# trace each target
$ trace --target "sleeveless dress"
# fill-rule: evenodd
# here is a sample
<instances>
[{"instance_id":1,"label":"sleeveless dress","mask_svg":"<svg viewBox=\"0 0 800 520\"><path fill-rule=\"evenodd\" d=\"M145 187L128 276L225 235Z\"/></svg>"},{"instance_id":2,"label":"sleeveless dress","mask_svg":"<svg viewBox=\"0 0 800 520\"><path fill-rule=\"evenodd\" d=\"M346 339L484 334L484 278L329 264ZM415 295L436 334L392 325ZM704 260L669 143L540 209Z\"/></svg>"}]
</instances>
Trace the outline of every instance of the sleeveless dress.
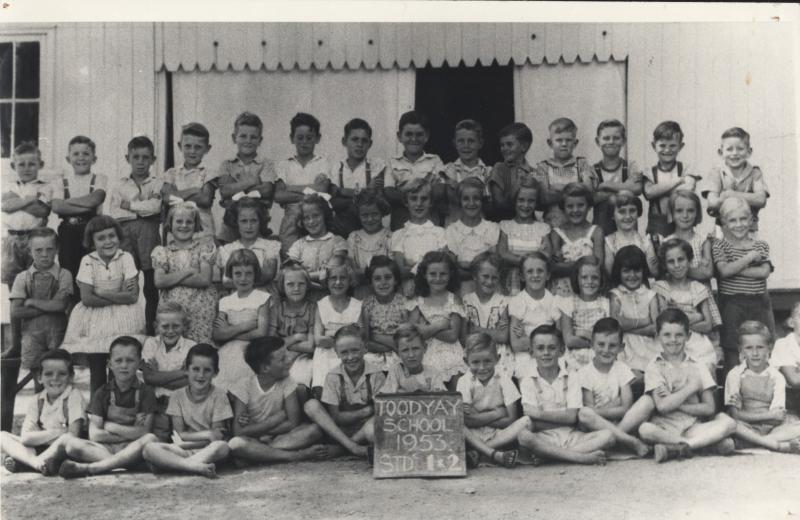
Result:
<instances>
[{"instance_id":1,"label":"sleeveless dress","mask_svg":"<svg viewBox=\"0 0 800 520\"><path fill-rule=\"evenodd\" d=\"M362 302L354 298L350 297L347 307L341 313L335 310L330 300L330 296L326 296L317 303L319 313L325 336L332 338L339 329L346 325L358 324L362 309ZM329 370L338 365L340 361L334 348L321 348L317 346L314 351L312 363L312 386L322 387Z\"/></svg>"},{"instance_id":2,"label":"sleeveless dress","mask_svg":"<svg viewBox=\"0 0 800 520\"><path fill-rule=\"evenodd\" d=\"M282 338L286 338L295 334L313 334L314 329L313 325L317 307L315 303L307 301L303 303L302 307L296 311L292 311L288 309L284 300L279 300L277 316L278 321L277 326L277 334ZM310 354L301 353L294 361L290 369L290 377L299 384L311 387L312 371L312 358Z\"/></svg>"},{"instance_id":3,"label":"sleeveless dress","mask_svg":"<svg viewBox=\"0 0 800 520\"><path fill-rule=\"evenodd\" d=\"M703 246L707 239L695 232L693 232L692 240L686 241L691 245L693 252L693 258L690 264L690 268L698 268L701 262ZM712 320L712 327L716 328L722 325L721 313L715 300L712 296L709 300L710 311ZM705 282L706 283L700 282L708 289L709 293L713 295L710 280ZM672 238L680 238L673 234L665 238L664 242Z\"/></svg>"},{"instance_id":4,"label":"sleeveless dress","mask_svg":"<svg viewBox=\"0 0 800 520\"><path fill-rule=\"evenodd\" d=\"M521 256L532 252L541 250L543 247L543 240L550 234L551 230L549 225L539 221L535 221L531 223L519 223L514 220L506 220L499 223L501 231L505 233L507 237L508 248L510 252ZM505 275L505 286L508 294L512 296L518 293L521 289L521 283L519 269L515 266L508 269Z\"/></svg>"},{"instance_id":5,"label":"sleeveless dress","mask_svg":"<svg viewBox=\"0 0 800 520\"><path fill-rule=\"evenodd\" d=\"M467 368L463 358L463 347L458 340L451 343L442 341L432 336L428 341L427 349L423 360L423 364L441 372L447 381L456 375L465 373ZM418 308L423 319L428 323L444 318L449 319L451 314L455 313L463 317L465 314L463 306L457 301L454 294L448 293L447 303L440 307L427 305L421 296L409 301L407 305L409 312Z\"/></svg>"},{"instance_id":6,"label":"sleeveless dress","mask_svg":"<svg viewBox=\"0 0 800 520\"><path fill-rule=\"evenodd\" d=\"M595 301L586 302L576 295L570 298L557 297L557 304L561 312L569 316L573 321L573 330L577 331L579 329L591 331L597 320L610 316L609 300L605 297L598 297ZM576 371L592 361L593 355L591 347L567 350L564 357L569 371Z\"/></svg>"},{"instance_id":7,"label":"sleeveless dress","mask_svg":"<svg viewBox=\"0 0 800 520\"><path fill-rule=\"evenodd\" d=\"M507 315L508 305L508 299L500 293L495 293L485 304L480 301L476 293L472 292L465 295L463 301L467 321L485 329L495 329L502 325L509 327L509 319ZM510 378L514 376L516 366L514 353L509 344L505 343L496 343L499 359L495 368L496 372L506 375Z\"/></svg>"},{"instance_id":8,"label":"sleeveless dress","mask_svg":"<svg viewBox=\"0 0 800 520\"><path fill-rule=\"evenodd\" d=\"M643 372L647 366L662 350L659 344L651 337L625 332L623 336L625 348L621 358L630 368ZM611 293L620 301L620 314L629 319L649 319L650 315L649 306L656 293L648 287L642 285L633 292L623 286L612 289Z\"/></svg>"},{"instance_id":9,"label":"sleeveless dress","mask_svg":"<svg viewBox=\"0 0 800 520\"><path fill-rule=\"evenodd\" d=\"M244 359L244 353L249 340L231 339L219 348L219 372L214 381L214 386L218 387L227 391L235 384L247 377L253 376L253 372ZM270 298L269 293L254 288L248 296L240 298L236 292L219 300L219 313L227 316L228 323L232 325L240 324L250 320L257 319L259 308L267 304Z\"/></svg>"},{"instance_id":10,"label":"sleeveless dress","mask_svg":"<svg viewBox=\"0 0 800 520\"><path fill-rule=\"evenodd\" d=\"M368 319L371 331L378 334L390 335L394 334L400 324L404 322L403 315L407 313L405 299L400 293L396 293L391 301L385 304L379 302L374 295L370 295L365 298L362 305L364 312ZM387 371L389 367L400 360L394 352L389 351L384 353L376 353L368 352L365 356L365 360Z\"/></svg>"},{"instance_id":11,"label":"sleeveless dress","mask_svg":"<svg viewBox=\"0 0 800 520\"><path fill-rule=\"evenodd\" d=\"M592 236L597 226L591 225L585 234L577 239L573 240L569 239L565 232L559 228L554 228L554 232L562 239L561 255L564 261L572 263L584 256L594 255L594 248ZM550 289L554 294L565 297L573 294L570 284L563 281L569 277L553 277L550 282Z\"/></svg>"}]
</instances>

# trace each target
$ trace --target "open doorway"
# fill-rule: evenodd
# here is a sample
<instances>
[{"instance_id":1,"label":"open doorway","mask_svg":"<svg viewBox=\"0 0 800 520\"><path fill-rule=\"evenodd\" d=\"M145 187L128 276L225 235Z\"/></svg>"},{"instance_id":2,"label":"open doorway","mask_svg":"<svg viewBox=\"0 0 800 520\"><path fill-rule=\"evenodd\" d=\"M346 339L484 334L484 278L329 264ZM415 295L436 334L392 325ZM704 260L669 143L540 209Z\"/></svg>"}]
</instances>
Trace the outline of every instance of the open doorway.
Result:
<instances>
[{"instance_id":1,"label":"open doorway","mask_svg":"<svg viewBox=\"0 0 800 520\"><path fill-rule=\"evenodd\" d=\"M452 144L453 130L456 123L463 119L474 119L483 125L484 146L480 154L483 161L490 166L501 160L497 136L500 128L514 121L513 65L501 66L494 63L489 66L466 67L462 64L457 67L444 66L439 68L429 66L416 70L415 108L427 115L430 120L431 134L426 151L439 155L445 163L455 160L458 154Z\"/></svg>"}]
</instances>

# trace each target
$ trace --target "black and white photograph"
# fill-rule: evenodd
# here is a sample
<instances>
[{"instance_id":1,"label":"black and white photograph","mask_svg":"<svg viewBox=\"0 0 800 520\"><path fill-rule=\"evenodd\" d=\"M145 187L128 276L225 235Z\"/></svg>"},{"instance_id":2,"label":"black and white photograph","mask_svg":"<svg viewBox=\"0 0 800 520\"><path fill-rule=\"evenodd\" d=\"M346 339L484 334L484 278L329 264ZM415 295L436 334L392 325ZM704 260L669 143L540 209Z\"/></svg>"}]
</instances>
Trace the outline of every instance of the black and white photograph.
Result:
<instances>
[{"instance_id":1,"label":"black and white photograph","mask_svg":"<svg viewBox=\"0 0 800 520\"><path fill-rule=\"evenodd\" d=\"M800 6L789 4L454 1L177 1L173 5L5 0L0 6L0 341L0 516L4 519L405 518L787 519L800 515L800 187L797 101Z\"/></svg>"}]
</instances>

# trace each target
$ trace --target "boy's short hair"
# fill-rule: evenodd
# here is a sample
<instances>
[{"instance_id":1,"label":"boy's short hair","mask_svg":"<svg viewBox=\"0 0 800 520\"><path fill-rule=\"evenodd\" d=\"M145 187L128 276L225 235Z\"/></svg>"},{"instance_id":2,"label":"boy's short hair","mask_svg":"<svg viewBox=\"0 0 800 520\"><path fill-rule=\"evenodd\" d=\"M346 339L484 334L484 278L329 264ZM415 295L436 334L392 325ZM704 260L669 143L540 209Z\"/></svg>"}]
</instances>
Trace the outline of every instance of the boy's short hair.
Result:
<instances>
[{"instance_id":1,"label":"boy's short hair","mask_svg":"<svg viewBox=\"0 0 800 520\"><path fill-rule=\"evenodd\" d=\"M384 255L377 255L372 257L369 264L365 269L365 274L368 286L372 284L372 277L376 270L380 268L389 268L395 278L395 290L397 290L402 282L402 275L399 266L391 257Z\"/></svg>"},{"instance_id":2,"label":"boy's short hair","mask_svg":"<svg viewBox=\"0 0 800 520\"><path fill-rule=\"evenodd\" d=\"M643 213L643 206L640 198L630 191L626 190L620 190L619 192L612 194L609 201L615 210L628 205L632 205L636 207L638 215L640 217Z\"/></svg>"},{"instance_id":3,"label":"boy's short hair","mask_svg":"<svg viewBox=\"0 0 800 520\"><path fill-rule=\"evenodd\" d=\"M401 340L405 340L420 339L425 346L426 344L425 339L417 326L407 322L399 325L393 335L393 339L395 344L395 351Z\"/></svg>"},{"instance_id":4,"label":"boy's short hair","mask_svg":"<svg viewBox=\"0 0 800 520\"><path fill-rule=\"evenodd\" d=\"M626 139L626 129L623 123L616 119L607 119L600 122L597 128L596 134L598 137L603 129L610 128L620 128L622 135L623 139Z\"/></svg>"},{"instance_id":5,"label":"boy's short hair","mask_svg":"<svg viewBox=\"0 0 800 520\"><path fill-rule=\"evenodd\" d=\"M677 138L679 142L683 142L684 134L679 124L674 121L663 121L655 129L653 133L653 142L656 142L660 140L671 140Z\"/></svg>"},{"instance_id":6,"label":"boy's short hair","mask_svg":"<svg viewBox=\"0 0 800 520\"><path fill-rule=\"evenodd\" d=\"M574 182L566 185L563 190L558 205L564 211L566 198L571 197L577 198L580 197L584 198L587 202L587 206L591 207L593 203L593 195L590 189L585 184Z\"/></svg>"},{"instance_id":7,"label":"boy's short hair","mask_svg":"<svg viewBox=\"0 0 800 520\"><path fill-rule=\"evenodd\" d=\"M668 251L676 248L681 249L686 256L688 261L691 262L694 258L694 252L691 245L685 240L678 238L672 238L667 240L661 244L658 250L658 257L662 267L666 270L666 255Z\"/></svg>"},{"instance_id":8,"label":"boy's short hair","mask_svg":"<svg viewBox=\"0 0 800 520\"><path fill-rule=\"evenodd\" d=\"M575 123L570 119L565 117L554 119L547 128L550 134L559 133L570 132L575 136L577 132L577 127Z\"/></svg>"},{"instance_id":9,"label":"boy's short hair","mask_svg":"<svg viewBox=\"0 0 800 520\"><path fill-rule=\"evenodd\" d=\"M740 127L732 127L722 132L721 139L723 140L727 138L738 138L742 140L746 143L749 148L750 144L750 134L746 131Z\"/></svg>"},{"instance_id":10,"label":"boy's short hair","mask_svg":"<svg viewBox=\"0 0 800 520\"><path fill-rule=\"evenodd\" d=\"M500 129L498 136L498 140L508 136L512 136L520 142L530 146L533 140L533 134L529 127L523 123L519 122L514 122Z\"/></svg>"},{"instance_id":11,"label":"boy's short hair","mask_svg":"<svg viewBox=\"0 0 800 520\"><path fill-rule=\"evenodd\" d=\"M345 124L344 129L344 137L347 138L352 131L360 129L365 131L370 139L372 138L373 132L372 128L366 120L359 118L353 118Z\"/></svg>"},{"instance_id":12,"label":"boy's short hair","mask_svg":"<svg viewBox=\"0 0 800 520\"><path fill-rule=\"evenodd\" d=\"M532 345L535 336L540 335L551 335L557 338L558 342L563 346L564 346L563 336L556 326L551 324L545 324L537 326L530 334L529 339Z\"/></svg>"},{"instance_id":13,"label":"boy's short hair","mask_svg":"<svg viewBox=\"0 0 800 520\"><path fill-rule=\"evenodd\" d=\"M20 143L14 148L13 155L16 156L26 154L31 154L35 152L41 161L41 152L37 144L33 141L25 141Z\"/></svg>"},{"instance_id":14,"label":"boy's short hair","mask_svg":"<svg viewBox=\"0 0 800 520\"><path fill-rule=\"evenodd\" d=\"M646 255L642 249L635 245L628 245L621 248L614 256L611 273L611 284L616 287L622 284L621 277L621 273L622 269L642 270L642 284L649 288L648 278L650 275L650 270L648 264Z\"/></svg>"},{"instance_id":15,"label":"boy's short hair","mask_svg":"<svg viewBox=\"0 0 800 520\"><path fill-rule=\"evenodd\" d=\"M466 130L475 132L480 140L483 140L483 130L482 125L478 122L472 119L465 119L460 121L455 125L454 130L454 134L460 130Z\"/></svg>"},{"instance_id":16,"label":"boy's short hair","mask_svg":"<svg viewBox=\"0 0 800 520\"><path fill-rule=\"evenodd\" d=\"M476 255L470 263L470 273L473 278L476 277L482 265L485 263L492 265L498 272L498 274L502 273L503 262L501 257L493 251L487 250Z\"/></svg>"},{"instance_id":17,"label":"boy's short hair","mask_svg":"<svg viewBox=\"0 0 800 520\"><path fill-rule=\"evenodd\" d=\"M391 206L382 195L380 192L371 189L367 189L359 192L354 199L354 204L357 209L366 206L376 206L381 215L385 216L389 214L391 210Z\"/></svg>"},{"instance_id":18,"label":"boy's short hair","mask_svg":"<svg viewBox=\"0 0 800 520\"><path fill-rule=\"evenodd\" d=\"M458 183L457 188L457 195L459 202L460 207L460 200L462 196L464 191L469 188L478 190L482 200L484 195L486 191L486 186L482 180L476 177L467 177Z\"/></svg>"},{"instance_id":19,"label":"boy's short hair","mask_svg":"<svg viewBox=\"0 0 800 520\"><path fill-rule=\"evenodd\" d=\"M88 145L94 154L96 151L96 145L94 141L90 138L86 136L82 135L77 135L72 138L68 143L68 151L71 146L78 144Z\"/></svg>"},{"instance_id":20,"label":"boy's short hair","mask_svg":"<svg viewBox=\"0 0 800 520\"><path fill-rule=\"evenodd\" d=\"M240 212L245 209L253 209L259 221L259 235L263 238L267 238L272 234L272 230L269 228L270 216L266 208L259 200L245 196L233 202L229 209L234 220L237 224L231 228L234 235L237 239L241 238L240 233L238 228L238 220Z\"/></svg>"},{"instance_id":21,"label":"boy's short hair","mask_svg":"<svg viewBox=\"0 0 800 520\"><path fill-rule=\"evenodd\" d=\"M311 282L309 273L302 263L296 260L291 259L284 262L279 270L277 277L278 293L282 298L286 298L285 286L285 279L287 274L293 272L298 272L303 274L307 285L307 289L308 291Z\"/></svg>"},{"instance_id":22,"label":"boy's short hair","mask_svg":"<svg viewBox=\"0 0 800 520\"><path fill-rule=\"evenodd\" d=\"M484 332L475 332L470 334L465 338L464 353L464 358L468 359L470 355L477 352L486 351L491 352L496 358L498 355L496 345L491 336Z\"/></svg>"},{"instance_id":23,"label":"boy's short hair","mask_svg":"<svg viewBox=\"0 0 800 520\"><path fill-rule=\"evenodd\" d=\"M696 210L696 214L694 222L694 225L699 225L702 221L702 213L703 213L700 199L698 195L692 191L684 189L679 189L672 192L669 197L669 209L671 213L674 212L675 202L679 199L683 199L690 200L694 205Z\"/></svg>"},{"instance_id":24,"label":"boy's short hair","mask_svg":"<svg viewBox=\"0 0 800 520\"><path fill-rule=\"evenodd\" d=\"M617 334L621 343L623 339L623 331L619 323L616 319L609 317L605 317L598 320L594 325L592 329L592 338L597 334Z\"/></svg>"},{"instance_id":25,"label":"boy's short hair","mask_svg":"<svg viewBox=\"0 0 800 520\"><path fill-rule=\"evenodd\" d=\"M74 375L74 367L73 360L69 352L61 348L46 351L39 356L35 366L36 374L41 374L42 367L45 361L51 360L64 361L67 365L69 375Z\"/></svg>"},{"instance_id":26,"label":"boy's short hair","mask_svg":"<svg viewBox=\"0 0 800 520\"><path fill-rule=\"evenodd\" d=\"M284 347L284 341L281 337L268 336L252 339L246 347L244 355L245 362L257 375L264 365L270 365L273 353Z\"/></svg>"},{"instance_id":27,"label":"boy's short hair","mask_svg":"<svg viewBox=\"0 0 800 520\"><path fill-rule=\"evenodd\" d=\"M234 132L237 132L240 126L249 126L254 127L259 129L259 133L263 132L263 124L259 116L255 114L248 111L245 111L238 115L235 120L234 125Z\"/></svg>"},{"instance_id":28,"label":"boy's short hair","mask_svg":"<svg viewBox=\"0 0 800 520\"><path fill-rule=\"evenodd\" d=\"M113 217L106 215L97 215L90 220L85 226L82 244L87 250L94 250L93 237L94 234L113 227L121 243L124 238L124 234L121 226Z\"/></svg>"},{"instance_id":29,"label":"boy's short hair","mask_svg":"<svg viewBox=\"0 0 800 520\"><path fill-rule=\"evenodd\" d=\"M54 229L46 227L37 227L32 229L28 233L28 237L30 241L34 238L54 238L56 247L58 247L59 243L59 238L57 233Z\"/></svg>"},{"instance_id":30,"label":"boy's short hair","mask_svg":"<svg viewBox=\"0 0 800 520\"><path fill-rule=\"evenodd\" d=\"M151 154L155 155L154 145L152 141L149 137L143 135L134 137L128 142L127 149L128 153L136 149L147 148Z\"/></svg>"},{"instance_id":31,"label":"boy's short hair","mask_svg":"<svg viewBox=\"0 0 800 520\"><path fill-rule=\"evenodd\" d=\"M317 118L310 114L302 112L297 112L290 121L290 136L293 137L298 127L303 126L309 127L312 131L318 135L320 134L321 125Z\"/></svg>"},{"instance_id":32,"label":"boy's short hair","mask_svg":"<svg viewBox=\"0 0 800 520\"><path fill-rule=\"evenodd\" d=\"M166 221L163 222L162 226L166 232L171 233L172 231L172 224L175 214L181 211L185 211L191 213L194 219L194 231L197 232L202 230L203 228L200 216L200 211L197 205L193 202L184 201L170 206L167 215Z\"/></svg>"},{"instance_id":33,"label":"boy's short hair","mask_svg":"<svg viewBox=\"0 0 800 520\"><path fill-rule=\"evenodd\" d=\"M407 125L419 125L428 133L430 130L429 122L427 116L421 112L412 110L402 114L399 120L398 127L398 132L402 132L404 127Z\"/></svg>"},{"instance_id":34,"label":"boy's short hair","mask_svg":"<svg viewBox=\"0 0 800 520\"><path fill-rule=\"evenodd\" d=\"M576 295L580 294L579 285L579 278L581 268L588 265L597 267L599 272L600 280L600 286L598 290L599 294L604 294L606 286L606 277L603 265L598 258L593 255L586 255L577 259L570 273L570 282L572 289Z\"/></svg>"},{"instance_id":35,"label":"boy's short hair","mask_svg":"<svg viewBox=\"0 0 800 520\"><path fill-rule=\"evenodd\" d=\"M158 316L164 314L179 314L183 316L184 325L188 325L189 319L188 314L185 308L179 303L175 301L163 301L163 300L159 302L156 312L156 321L158 321Z\"/></svg>"},{"instance_id":36,"label":"boy's short hair","mask_svg":"<svg viewBox=\"0 0 800 520\"><path fill-rule=\"evenodd\" d=\"M739 210L743 210L752 216L752 211L749 204L742 198L738 196L731 196L722 201L719 210L720 217L723 222L727 219L729 215Z\"/></svg>"},{"instance_id":37,"label":"boy's short hair","mask_svg":"<svg viewBox=\"0 0 800 520\"><path fill-rule=\"evenodd\" d=\"M111 343L109 347L109 356L111 356L115 347L126 346L131 346L135 347L137 353L137 357L141 357L142 353L143 347L142 343L137 339L131 336L124 335L126 336L120 336L114 339Z\"/></svg>"},{"instance_id":38,"label":"boy's short hair","mask_svg":"<svg viewBox=\"0 0 800 520\"><path fill-rule=\"evenodd\" d=\"M774 346L775 340L774 333L762 322L754 320L748 320L741 323L737 330L738 334L737 336L740 348L741 346L741 337L747 335L758 335L762 337L766 340L770 347Z\"/></svg>"},{"instance_id":39,"label":"boy's short hair","mask_svg":"<svg viewBox=\"0 0 800 520\"><path fill-rule=\"evenodd\" d=\"M183 368L188 369L194 357L205 357L211 359L213 368L215 373L219 373L219 355L217 349L211 345L206 343L199 343L190 348L186 356Z\"/></svg>"},{"instance_id":40,"label":"boy's short hair","mask_svg":"<svg viewBox=\"0 0 800 520\"><path fill-rule=\"evenodd\" d=\"M677 324L682 326L688 335L690 324L688 316L682 311L676 308L667 308L659 314L656 320L656 329L657 333L661 331L662 327L666 324Z\"/></svg>"},{"instance_id":41,"label":"boy's short hair","mask_svg":"<svg viewBox=\"0 0 800 520\"><path fill-rule=\"evenodd\" d=\"M210 135L208 129L203 125L199 123L195 122L191 122L181 127L181 137L188 135L198 137L204 139L206 144L208 144L210 139Z\"/></svg>"},{"instance_id":42,"label":"boy's short hair","mask_svg":"<svg viewBox=\"0 0 800 520\"><path fill-rule=\"evenodd\" d=\"M361 328L356 324L350 324L342 327L338 329L333 338L335 343L341 339L346 337L350 337L359 339L363 341L363 332Z\"/></svg>"},{"instance_id":43,"label":"boy's short hair","mask_svg":"<svg viewBox=\"0 0 800 520\"><path fill-rule=\"evenodd\" d=\"M232 252L225 266L225 276L228 278L232 278L232 271L234 267L251 266L254 271L254 276L256 283L260 280L261 274L261 267L258 258L253 251L246 249L239 249Z\"/></svg>"}]
</instances>

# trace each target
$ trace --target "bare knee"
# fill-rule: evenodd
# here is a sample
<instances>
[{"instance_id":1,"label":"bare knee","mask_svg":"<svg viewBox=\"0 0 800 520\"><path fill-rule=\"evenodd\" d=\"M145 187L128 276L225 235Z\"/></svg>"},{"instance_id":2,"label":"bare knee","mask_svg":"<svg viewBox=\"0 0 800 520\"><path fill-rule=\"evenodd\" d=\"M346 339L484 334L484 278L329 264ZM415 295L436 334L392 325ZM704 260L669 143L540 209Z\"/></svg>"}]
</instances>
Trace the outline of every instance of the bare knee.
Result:
<instances>
[{"instance_id":1,"label":"bare knee","mask_svg":"<svg viewBox=\"0 0 800 520\"><path fill-rule=\"evenodd\" d=\"M142 454L143 458L147 460L151 460L160 451L162 451L161 442L153 442L146 444L143 448Z\"/></svg>"},{"instance_id":2,"label":"bare knee","mask_svg":"<svg viewBox=\"0 0 800 520\"><path fill-rule=\"evenodd\" d=\"M227 442L220 440L214 441L209 445L213 448L215 458L224 458L228 456L230 452L229 446Z\"/></svg>"},{"instance_id":3,"label":"bare knee","mask_svg":"<svg viewBox=\"0 0 800 520\"><path fill-rule=\"evenodd\" d=\"M303 409L306 414L310 416L319 411L322 410L322 406L320 402L316 399L312 398L305 402Z\"/></svg>"},{"instance_id":4,"label":"bare knee","mask_svg":"<svg viewBox=\"0 0 800 520\"><path fill-rule=\"evenodd\" d=\"M724 413L719 413L715 416L715 420L725 425L726 430L728 436L734 433L737 427L736 421L728 415Z\"/></svg>"},{"instance_id":5,"label":"bare knee","mask_svg":"<svg viewBox=\"0 0 800 520\"><path fill-rule=\"evenodd\" d=\"M247 439L237 436L229 440L227 444L231 452L235 454L239 451L245 448L248 443Z\"/></svg>"},{"instance_id":6,"label":"bare knee","mask_svg":"<svg viewBox=\"0 0 800 520\"><path fill-rule=\"evenodd\" d=\"M583 407L578 410L577 420L581 424L587 424L593 422L596 416L596 412L592 409L588 407Z\"/></svg>"},{"instance_id":7,"label":"bare knee","mask_svg":"<svg viewBox=\"0 0 800 520\"><path fill-rule=\"evenodd\" d=\"M146 434L139 438L138 441L142 446L146 445L153 442L158 442L159 440L157 436L155 434L151 433L146 433Z\"/></svg>"},{"instance_id":8,"label":"bare knee","mask_svg":"<svg viewBox=\"0 0 800 520\"><path fill-rule=\"evenodd\" d=\"M72 437L64 440L64 448L66 453L69 457L73 457L79 454L83 446L84 441L75 437Z\"/></svg>"},{"instance_id":9,"label":"bare knee","mask_svg":"<svg viewBox=\"0 0 800 520\"><path fill-rule=\"evenodd\" d=\"M646 422L639 426L638 432L640 437L644 440L651 440L653 437L657 429L653 424Z\"/></svg>"},{"instance_id":10,"label":"bare knee","mask_svg":"<svg viewBox=\"0 0 800 520\"><path fill-rule=\"evenodd\" d=\"M531 431L533 428L533 422L529 416L523 416L516 420L514 424L520 427L525 429L523 430Z\"/></svg>"},{"instance_id":11,"label":"bare knee","mask_svg":"<svg viewBox=\"0 0 800 520\"><path fill-rule=\"evenodd\" d=\"M518 434L517 439L519 444L530 449L534 449L538 442L537 436L532 432L528 430L524 430Z\"/></svg>"},{"instance_id":12,"label":"bare knee","mask_svg":"<svg viewBox=\"0 0 800 520\"><path fill-rule=\"evenodd\" d=\"M612 432L608 430L601 430L597 433L602 441L603 449L608 449L615 445L616 440Z\"/></svg>"}]
</instances>

